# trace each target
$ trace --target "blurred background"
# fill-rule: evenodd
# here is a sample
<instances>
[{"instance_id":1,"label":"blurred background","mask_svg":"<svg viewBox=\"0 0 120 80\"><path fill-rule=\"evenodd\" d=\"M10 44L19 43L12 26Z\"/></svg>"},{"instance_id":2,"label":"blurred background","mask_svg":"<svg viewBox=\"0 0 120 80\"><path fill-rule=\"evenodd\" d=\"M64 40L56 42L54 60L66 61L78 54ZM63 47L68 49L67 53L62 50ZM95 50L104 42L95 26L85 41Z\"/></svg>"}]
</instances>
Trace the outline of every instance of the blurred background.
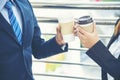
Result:
<instances>
[{"instance_id":1,"label":"blurred background","mask_svg":"<svg viewBox=\"0 0 120 80\"><path fill-rule=\"evenodd\" d=\"M114 27L116 21L120 16L120 0L30 0L31 3L33 7L33 9L37 19L42 32L42 37L46 40L50 39L51 37L55 36L56 32L56 28L58 24L58 22L57 17L62 14L65 14L74 16L74 18L78 18L84 15L88 15L92 16L97 25L97 30L99 34L101 40L106 46L109 40L112 35ZM78 38L76 36L75 41L73 41L68 43L69 45L69 51L64 53L61 53L57 55L42 59L38 60L33 58L33 71L35 80L101 80L101 71L99 66L84 53L87 51L87 48L82 47L80 42Z\"/></svg>"}]
</instances>

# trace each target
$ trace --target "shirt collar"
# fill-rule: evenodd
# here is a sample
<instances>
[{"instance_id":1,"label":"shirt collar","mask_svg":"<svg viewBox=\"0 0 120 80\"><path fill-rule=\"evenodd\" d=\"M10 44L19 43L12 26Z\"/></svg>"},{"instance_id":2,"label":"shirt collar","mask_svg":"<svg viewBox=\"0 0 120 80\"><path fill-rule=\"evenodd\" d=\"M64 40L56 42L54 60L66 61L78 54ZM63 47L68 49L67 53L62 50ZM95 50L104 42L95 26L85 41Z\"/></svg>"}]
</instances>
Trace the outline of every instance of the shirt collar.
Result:
<instances>
[{"instance_id":1,"label":"shirt collar","mask_svg":"<svg viewBox=\"0 0 120 80\"><path fill-rule=\"evenodd\" d=\"M0 13L1 11L2 10L4 6L7 1L8 0L0 0Z\"/></svg>"},{"instance_id":2,"label":"shirt collar","mask_svg":"<svg viewBox=\"0 0 120 80\"><path fill-rule=\"evenodd\" d=\"M9 1L9 0L0 0L0 13L3 8L6 2ZM10 0L11 1L13 5L15 5L14 0Z\"/></svg>"}]
</instances>

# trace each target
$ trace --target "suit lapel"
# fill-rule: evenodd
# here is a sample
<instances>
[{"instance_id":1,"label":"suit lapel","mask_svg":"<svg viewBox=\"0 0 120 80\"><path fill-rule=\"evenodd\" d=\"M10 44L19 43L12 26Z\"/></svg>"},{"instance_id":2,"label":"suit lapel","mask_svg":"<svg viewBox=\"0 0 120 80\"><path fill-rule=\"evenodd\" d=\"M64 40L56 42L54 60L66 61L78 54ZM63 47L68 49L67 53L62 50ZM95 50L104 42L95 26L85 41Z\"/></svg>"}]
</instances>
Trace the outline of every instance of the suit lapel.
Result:
<instances>
[{"instance_id":1,"label":"suit lapel","mask_svg":"<svg viewBox=\"0 0 120 80\"><path fill-rule=\"evenodd\" d=\"M34 27L31 25L35 24L33 22L33 14L31 8L27 2L26 0L14 0L16 4L20 11L22 19L22 25L23 23L22 30L22 34L23 32L22 39L23 44L21 45L26 46L28 43L29 45L29 41L32 39L33 31ZM31 19L31 20L30 21L30 19ZM29 36L28 37L28 35L29 35Z\"/></svg>"},{"instance_id":2,"label":"suit lapel","mask_svg":"<svg viewBox=\"0 0 120 80\"><path fill-rule=\"evenodd\" d=\"M18 42L13 30L12 27L6 20L2 15L0 12L0 28L4 30L6 32L17 42Z\"/></svg>"}]
</instances>

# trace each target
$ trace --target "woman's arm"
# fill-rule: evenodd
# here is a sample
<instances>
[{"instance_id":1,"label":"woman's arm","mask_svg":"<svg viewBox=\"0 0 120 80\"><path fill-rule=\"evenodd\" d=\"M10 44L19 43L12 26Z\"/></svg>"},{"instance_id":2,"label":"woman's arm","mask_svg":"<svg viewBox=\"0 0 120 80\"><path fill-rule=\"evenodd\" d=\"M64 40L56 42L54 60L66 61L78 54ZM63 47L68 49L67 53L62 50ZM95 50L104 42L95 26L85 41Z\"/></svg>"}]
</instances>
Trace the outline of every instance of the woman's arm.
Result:
<instances>
[{"instance_id":1,"label":"woman's arm","mask_svg":"<svg viewBox=\"0 0 120 80\"><path fill-rule=\"evenodd\" d=\"M120 60L115 58L110 52L106 46L100 41L97 33L95 23L94 25L94 29L92 33L87 32L84 30L80 28L78 31L78 36L80 39L84 47L89 48L89 50L85 53L90 57L107 72L112 76L116 78L119 78L120 76L120 68L119 70L120 66Z\"/></svg>"},{"instance_id":2,"label":"woman's arm","mask_svg":"<svg viewBox=\"0 0 120 80\"><path fill-rule=\"evenodd\" d=\"M120 60L115 58L110 52L106 46L100 41L98 41L95 45L86 52L87 55L91 58L101 67L108 73L115 78L120 78L120 68L119 70L120 66Z\"/></svg>"}]
</instances>

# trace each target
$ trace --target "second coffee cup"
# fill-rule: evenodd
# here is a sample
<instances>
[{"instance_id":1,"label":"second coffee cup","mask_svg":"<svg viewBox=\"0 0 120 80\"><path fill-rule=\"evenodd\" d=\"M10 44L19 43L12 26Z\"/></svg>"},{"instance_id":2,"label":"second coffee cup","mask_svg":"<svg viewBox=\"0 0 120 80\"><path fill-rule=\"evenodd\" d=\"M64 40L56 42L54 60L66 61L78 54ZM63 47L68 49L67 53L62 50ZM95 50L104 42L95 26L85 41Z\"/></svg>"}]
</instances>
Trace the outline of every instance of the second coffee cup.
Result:
<instances>
[{"instance_id":1,"label":"second coffee cup","mask_svg":"<svg viewBox=\"0 0 120 80\"><path fill-rule=\"evenodd\" d=\"M77 20L76 24L78 27L79 28L80 27L86 31L89 32L93 32L93 27L94 25L92 17L88 16L83 16L78 19Z\"/></svg>"}]
</instances>

